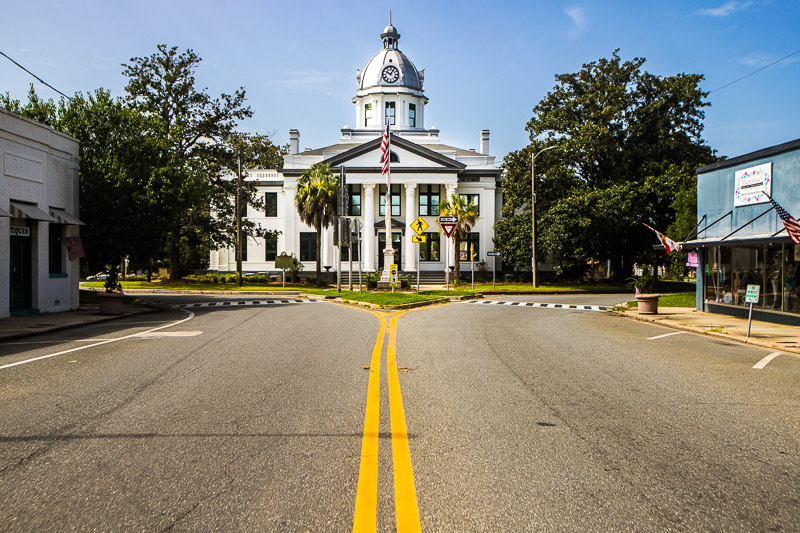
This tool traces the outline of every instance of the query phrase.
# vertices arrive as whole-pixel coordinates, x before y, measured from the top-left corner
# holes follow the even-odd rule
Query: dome
[[[382,32],[383,48],[367,64],[363,71],[357,72],[358,90],[362,90],[377,86],[396,87],[403,87],[415,90],[422,90],[424,78],[424,73],[418,71],[410,59],[396,47],[400,36],[395,27],[390,24]]]

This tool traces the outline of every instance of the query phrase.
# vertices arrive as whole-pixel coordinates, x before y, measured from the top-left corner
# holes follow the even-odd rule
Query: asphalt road
[[[771,352],[690,334],[683,334],[601,312],[500,305],[459,303],[388,314],[327,303],[289,303],[179,309],[0,344],[0,531],[349,531],[355,529],[386,531],[792,531],[800,528],[799,359],[782,354],[758,371],[752,367]],[[504,301],[611,305],[626,298],[613,296],[503,296]],[[174,303],[223,302],[198,295]]]

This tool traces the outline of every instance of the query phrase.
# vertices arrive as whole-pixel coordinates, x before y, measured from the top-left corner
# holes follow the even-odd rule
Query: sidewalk
[[[800,327],[777,324],[752,320],[750,338],[747,337],[747,319],[730,316],[697,311],[692,308],[679,308],[659,307],[657,315],[639,315],[636,308],[625,310],[621,314],[629,318],[653,323],[677,330],[682,330],[711,336],[729,341],[750,344],[788,353],[800,355]]]
[[[99,315],[99,304],[82,306],[76,310],[57,313],[36,314],[23,316],[14,316],[0,319],[0,342],[16,338],[30,336],[102,322],[137,315],[156,312],[156,308],[140,306],[131,304],[123,305],[123,311],[121,315]]]

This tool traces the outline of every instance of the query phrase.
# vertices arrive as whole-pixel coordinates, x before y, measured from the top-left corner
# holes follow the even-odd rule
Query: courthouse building
[[[79,259],[69,259],[65,242],[79,233],[79,146],[78,141],[45,125],[0,108],[0,233],[6,236],[0,248],[0,318],[15,314],[64,311],[79,308]]]
[[[698,169],[697,200],[699,230],[696,238],[684,244],[684,248],[698,250],[697,310],[747,317],[749,304],[745,300],[747,285],[759,286],[759,297],[754,306],[753,319],[800,325],[800,244],[795,244],[788,234],[783,222],[770,201],[770,197],[795,218],[800,217],[800,139],[715,163]]]
[[[386,178],[381,173],[381,138],[384,126],[388,122],[391,132],[391,178],[390,207],[392,247],[395,253],[394,261],[404,273],[416,273],[418,260],[421,273],[441,273],[454,264],[455,254],[468,261],[471,245],[476,261],[485,260],[487,251],[493,250],[493,226],[500,214],[500,170],[489,150],[489,130],[476,131],[477,148],[458,148],[442,143],[439,129],[425,126],[425,108],[429,100],[423,91],[424,74],[398,47],[400,35],[390,23],[381,34],[382,48],[356,75],[356,93],[352,100],[355,108],[355,126],[341,128],[336,143],[326,147],[300,150],[300,132],[290,129],[290,153],[285,157],[283,169],[250,171],[247,179],[257,182],[259,194],[264,195],[266,210],[258,211],[249,208],[248,218],[263,227],[281,232],[274,239],[250,239],[243,251],[243,272],[276,272],[274,258],[283,252],[296,255],[303,263],[305,272],[315,270],[317,233],[300,220],[294,204],[297,180],[306,169],[319,162],[328,163],[336,176],[345,166],[349,196],[346,216],[359,220],[363,227],[361,258],[355,249],[353,260],[360,260],[363,272],[373,272],[383,267],[386,230],[385,213]],[[462,195],[479,207],[479,217],[467,240],[456,246],[440,232],[437,223],[439,201],[454,194]],[[331,227],[322,231],[322,264],[336,269],[338,253],[347,260],[347,248],[340,250],[333,245],[333,231]],[[233,272],[237,269],[234,249],[221,249],[211,252],[209,271]],[[420,216],[428,225],[425,244],[412,243],[415,233],[408,226]]]

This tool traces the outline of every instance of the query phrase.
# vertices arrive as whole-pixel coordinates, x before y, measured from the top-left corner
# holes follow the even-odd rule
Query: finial
[[[390,18],[389,22],[390,26],[392,24],[392,20],[391,9],[390,10]]]

